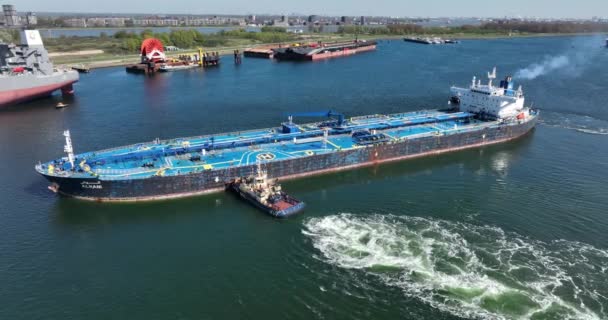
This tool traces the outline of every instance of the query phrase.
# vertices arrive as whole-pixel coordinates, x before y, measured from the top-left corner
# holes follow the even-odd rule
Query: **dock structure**
[[[75,65],[77,66],[72,66],[71,69],[77,71],[79,73],[88,73],[90,72],[90,68],[84,65]]]
[[[293,47],[298,47],[304,45],[303,43],[286,44],[277,43],[273,44],[268,44],[246,49],[244,51],[244,56],[247,57],[260,58],[271,59],[274,57],[274,53],[276,49]]]
[[[218,52],[204,52],[202,56],[202,61],[201,63],[202,67],[217,66],[219,66],[220,62],[220,56]]]
[[[242,56],[240,52],[241,51],[237,49],[235,50],[234,51],[234,61],[237,65],[242,63]]]
[[[145,63],[140,63],[126,66],[126,72],[130,73],[143,74],[152,74],[157,72],[160,68],[160,63],[149,62]]]

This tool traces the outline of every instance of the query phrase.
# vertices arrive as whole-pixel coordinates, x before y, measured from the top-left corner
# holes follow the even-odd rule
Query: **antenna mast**
[[[75,158],[74,154],[73,149],[70,132],[69,130],[65,130],[63,134],[65,138],[66,142],[65,146],[64,147],[64,152],[66,152],[68,156],[68,161],[70,162],[72,170],[74,167]]]
[[[492,83],[493,79],[496,79],[496,68],[495,66],[492,73],[488,73],[488,77],[489,81],[488,86],[490,88],[492,88]]]

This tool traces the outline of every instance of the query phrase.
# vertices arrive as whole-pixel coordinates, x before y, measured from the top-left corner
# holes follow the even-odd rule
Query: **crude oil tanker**
[[[60,70],[53,67],[38,31],[34,30],[22,30],[20,34],[21,45],[9,44],[0,44],[0,107],[22,102],[49,95],[60,89],[65,96],[73,94],[72,84],[79,80],[79,74],[73,70]]]
[[[378,114],[348,118],[334,111],[315,113],[295,113],[279,126],[265,129],[165,140],[156,139],[148,142],[92,152],[74,154],[69,131],[63,132],[66,138],[65,157],[34,166],[37,171],[51,182],[49,189],[64,195],[84,199],[102,201],[134,201],[183,197],[224,190],[225,185],[236,178],[249,175],[259,163],[263,163],[269,178],[285,179],[341,170],[499,143],[520,137],[534,128],[539,113],[524,105],[524,97],[521,87],[515,90],[509,76],[496,87],[492,83],[496,76],[495,69],[488,77],[488,84],[482,84],[474,78],[469,88],[452,87],[451,110],[429,110],[383,115]],[[315,123],[297,124],[293,117],[328,116],[327,120]]]

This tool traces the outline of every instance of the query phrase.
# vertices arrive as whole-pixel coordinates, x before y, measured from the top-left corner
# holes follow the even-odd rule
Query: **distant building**
[[[87,26],[87,24],[86,19],[82,18],[71,18],[73,19],[68,19],[64,20],[64,22],[67,26],[77,28],[86,28]]]
[[[279,20],[273,20],[271,24],[271,25],[279,27],[289,27],[289,23],[286,17],[286,16],[283,15]]]
[[[365,25],[367,23],[366,18],[365,16],[361,16],[360,19],[360,23],[361,25]]]
[[[134,19],[132,23],[136,26],[178,26],[180,25],[180,21],[176,19],[168,19],[155,18],[151,19]]]
[[[308,18],[308,22],[311,23],[315,23],[319,21],[319,17],[316,15],[310,15]]]
[[[249,23],[255,23],[256,21],[256,16],[254,15],[249,15],[248,19],[247,19]]]
[[[37,25],[37,18],[36,13],[31,12],[27,12],[26,15],[25,20],[26,18],[26,25],[30,26],[34,26]]]
[[[87,26],[90,27],[105,27],[106,25],[106,19],[104,18],[100,18],[94,17],[96,18],[88,18],[86,21]]]
[[[125,25],[126,18],[106,18],[105,21],[106,26],[111,27],[124,27]]]
[[[16,12],[15,7],[12,5],[2,5],[4,20],[4,25],[8,27],[15,27],[20,25],[20,19]]]

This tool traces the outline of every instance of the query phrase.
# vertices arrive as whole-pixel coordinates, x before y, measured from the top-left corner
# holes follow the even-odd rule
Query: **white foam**
[[[406,295],[416,297],[439,309],[464,317],[477,317],[503,319],[528,319],[538,312],[559,306],[561,311],[570,313],[569,318],[580,319],[600,319],[608,316],[603,309],[603,305],[608,303],[607,294],[604,284],[608,282],[607,273],[597,273],[592,277],[584,272],[601,268],[608,263],[608,252],[583,244],[564,241],[549,244],[532,241],[516,235],[508,234],[496,227],[480,226],[414,217],[385,215],[359,216],[348,213],[318,218],[313,218],[306,221],[303,233],[311,239],[314,247],[320,251],[324,261],[344,268],[359,269],[378,277],[383,283],[401,288]],[[514,309],[504,311],[500,305],[511,303]],[[518,309],[517,305],[528,305],[529,309]]]

